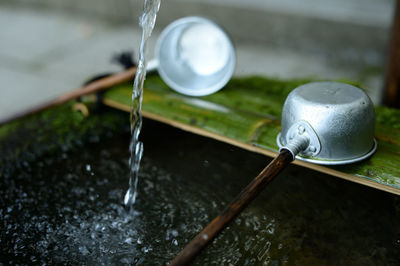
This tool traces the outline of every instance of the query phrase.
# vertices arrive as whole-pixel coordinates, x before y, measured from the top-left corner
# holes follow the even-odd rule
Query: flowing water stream
[[[160,6],[160,0],[144,0],[144,6],[143,13],[140,19],[139,24],[142,29],[142,36],[139,53],[139,60],[134,82],[132,96],[132,107],[130,116],[131,128],[131,141],[129,147],[130,154],[129,165],[130,170],[129,181],[129,187],[124,198],[124,204],[130,209],[135,202],[136,198],[140,164],[143,153],[143,144],[139,139],[140,132],[142,127],[142,118],[141,111],[143,92],[143,86],[146,75],[146,67],[147,63],[146,58],[146,53],[147,41],[151,35],[152,32],[155,25],[157,13]]]

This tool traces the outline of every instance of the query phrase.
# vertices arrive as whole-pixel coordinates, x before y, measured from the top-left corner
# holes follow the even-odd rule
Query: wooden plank
[[[390,46],[390,52],[389,56],[386,76],[384,96],[384,104],[391,107],[400,107],[400,0],[396,0],[396,9],[393,20],[391,39]]]
[[[167,87],[158,76],[151,76],[146,82],[143,103],[143,115],[148,118],[168,124],[193,133],[212,138],[255,152],[273,157],[277,154],[278,148],[275,141],[277,134],[280,130],[280,116],[283,103],[288,93],[297,86],[306,82],[305,80],[285,81],[279,81],[257,77],[234,79],[221,91],[212,95],[197,98],[184,96],[176,93]],[[312,164],[296,160],[295,164],[361,184],[396,194],[400,194],[400,111],[383,107],[376,107],[377,116],[376,137],[378,141],[378,150],[373,157],[365,161],[351,165],[329,167]],[[122,85],[105,92],[103,99],[105,104],[124,111],[130,111],[131,85]]]

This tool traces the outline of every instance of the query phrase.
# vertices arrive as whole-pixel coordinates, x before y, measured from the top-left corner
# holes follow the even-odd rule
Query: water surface
[[[108,140],[99,139],[98,143],[87,145],[81,151],[63,152],[56,156],[41,157],[33,163],[25,163],[22,169],[10,176],[3,176],[0,180],[0,246],[1,250],[0,261],[5,264],[36,264],[163,265],[176,254],[269,162],[269,158],[244,151],[228,145],[145,120],[142,137],[147,146],[140,173],[141,183],[134,213],[126,212],[122,201],[128,169],[128,154],[126,147],[129,142],[129,134],[122,133]],[[295,166],[291,166],[269,185],[253,203],[195,261],[196,265],[400,265],[399,217],[400,209],[399,197]]]

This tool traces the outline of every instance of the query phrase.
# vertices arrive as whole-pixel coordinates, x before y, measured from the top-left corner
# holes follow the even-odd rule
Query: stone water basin
[[[129,127],[127,114],[104,107],[99,111],[92,111],[88,117],[71,110],[71,102],[33,116],[15,121],[0,128],[0,222],[0,262],[4,264],[130,265],[163,265],[182,249],[186,243],[200,231],[271,159],[230,145],[182,131],[151,120],[145,120],[141,136],[145,149],[140,175],[138,199],[133,212],[127,212],[121,203],[128,184],[128,159]],[[292,164],[261,193],[259,197],[195,260],[194,265],[398,265],[400,261],[400,202],[397,196],[309,170]]]

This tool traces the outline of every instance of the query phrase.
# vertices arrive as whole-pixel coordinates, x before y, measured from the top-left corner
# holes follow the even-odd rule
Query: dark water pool
[[[125,134],[87,146],[79,151],[61,153],[56,156],[39,158],[35,163],[27,163],[15,174],[0,179],[0,246],[1,250],[0,261],[4,264],[18,264],[119,265],[123,264],[142,265],[163,265],[177,253],[268,163],[271,159],[218,142],[200,137],[150,121],[145,121],[142,137],[145,149],[139,183],[139,193],[134,212],[128,213],[122,205],[123,195],[127,188],[128,178],[128,148],[129,136]],[[298,167],[292,165],[264,191],[195,261],[194,265],[400,265],[400,202],[399,197]]]

